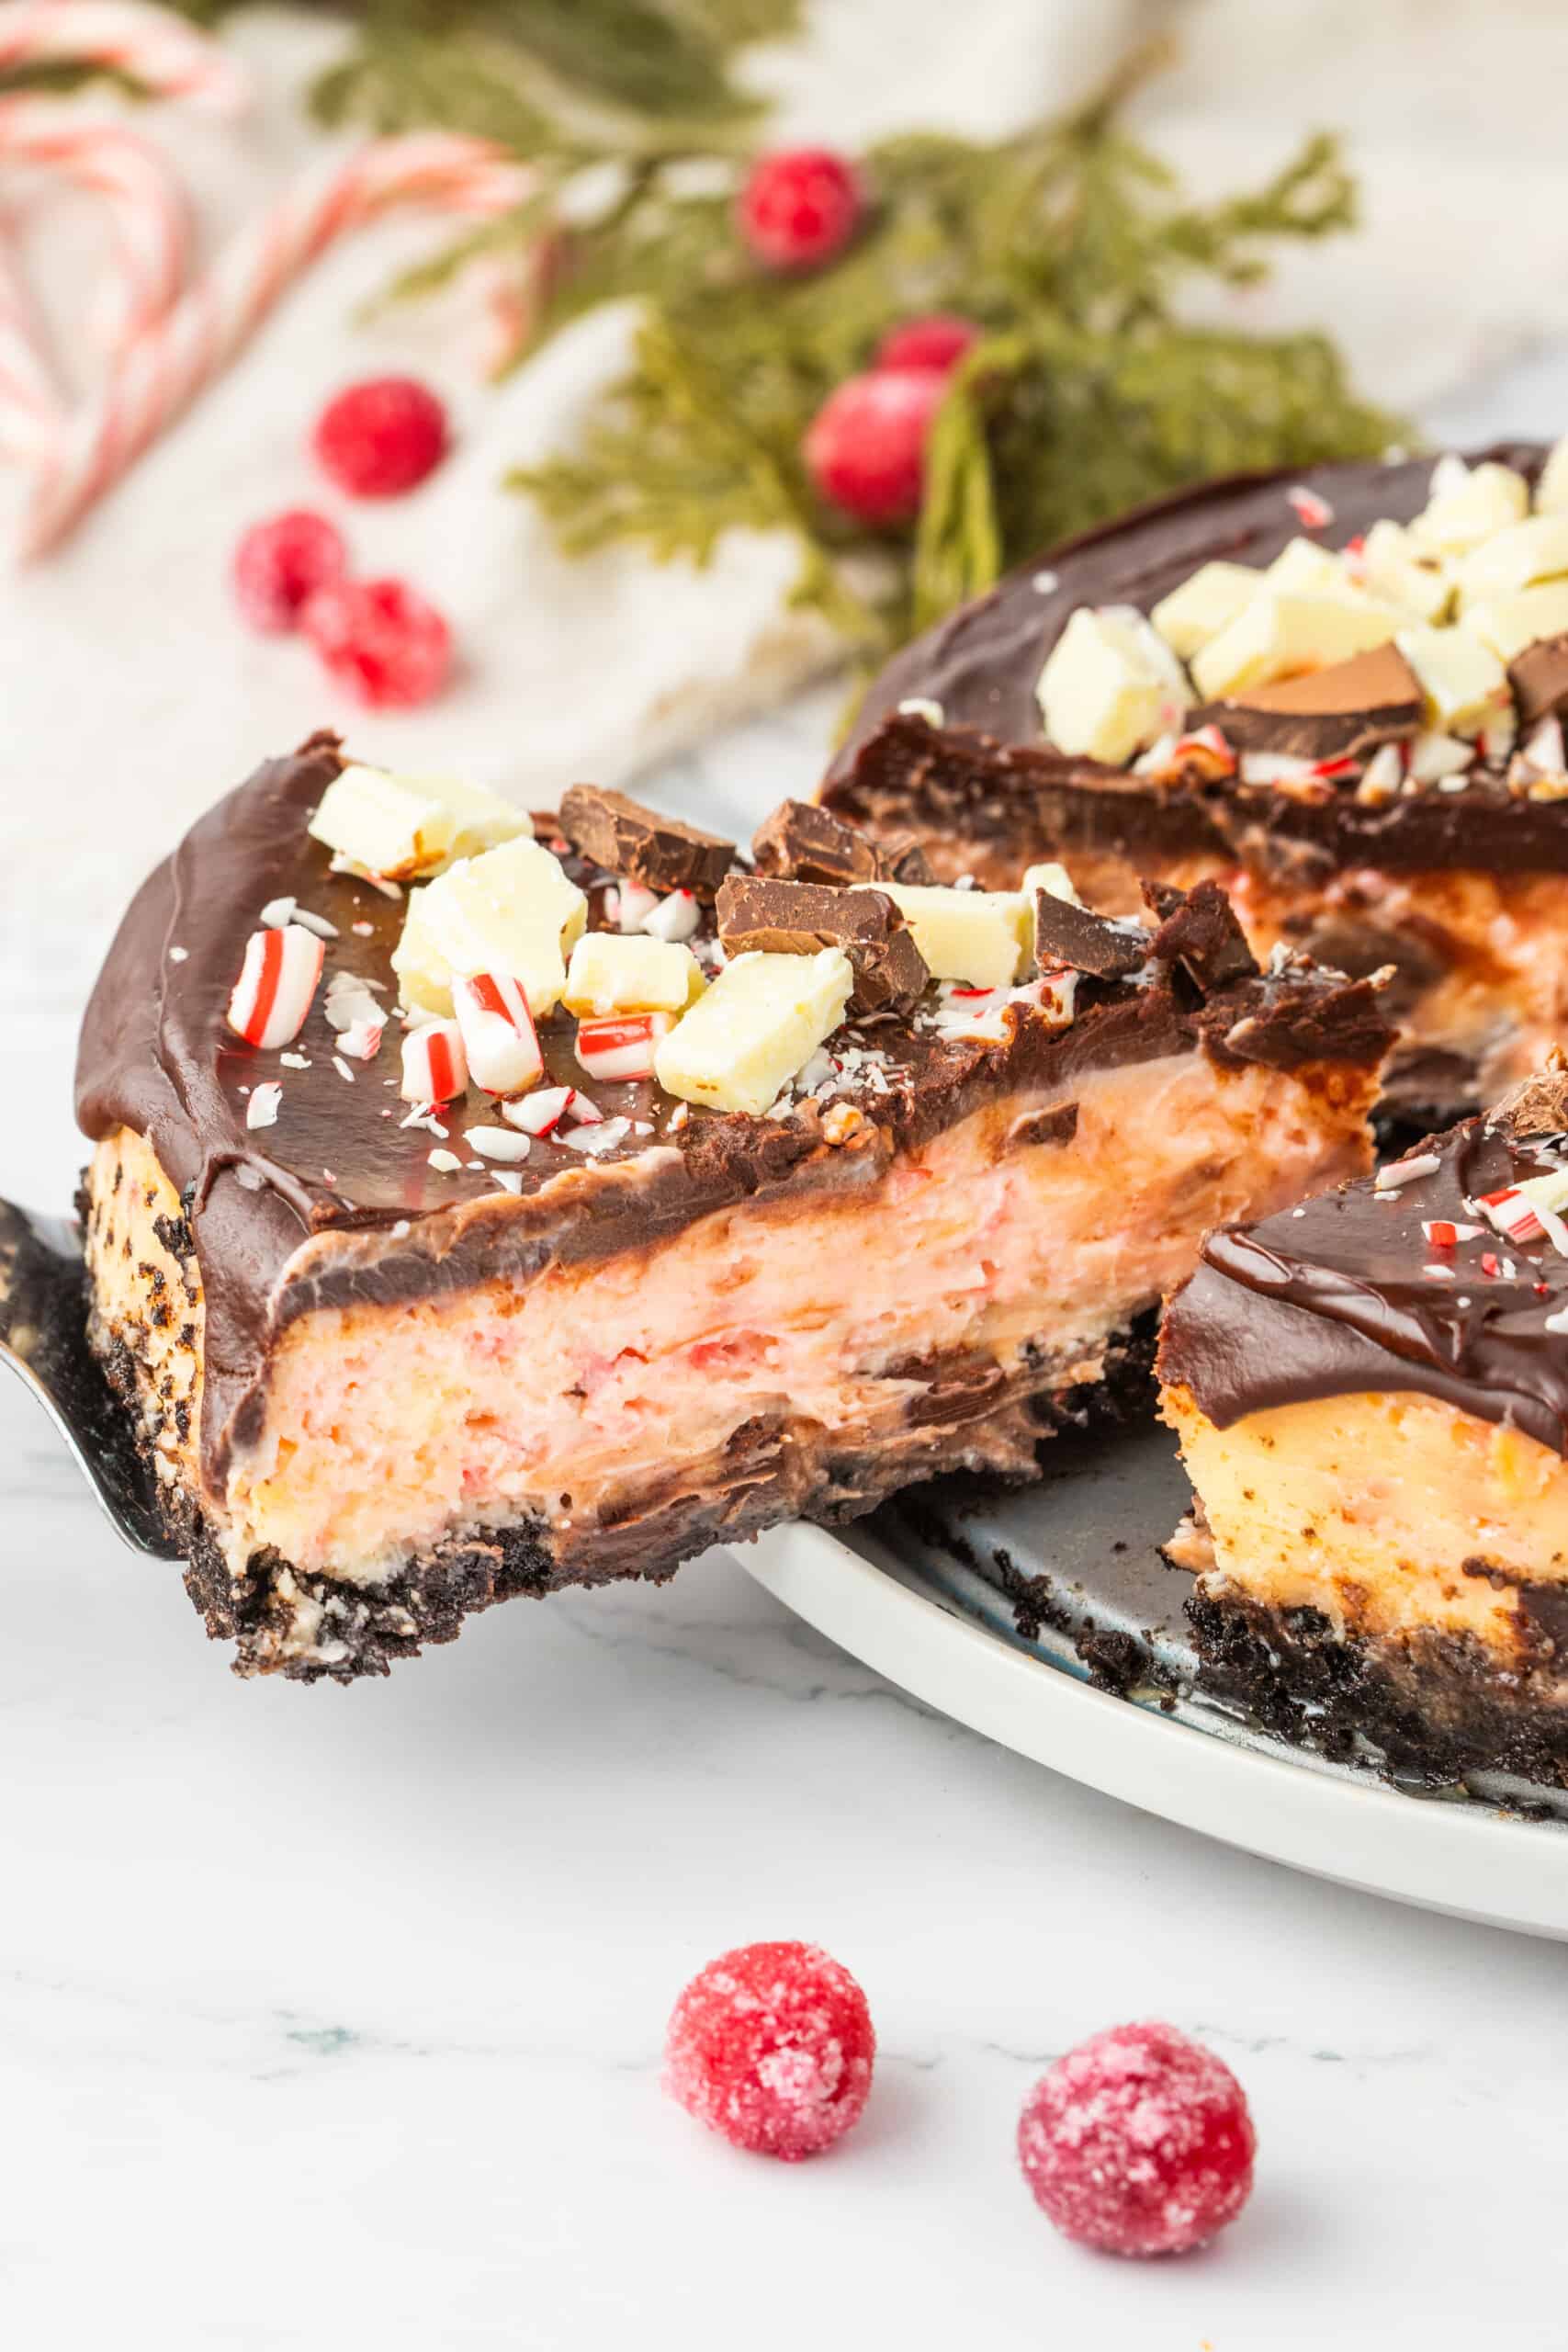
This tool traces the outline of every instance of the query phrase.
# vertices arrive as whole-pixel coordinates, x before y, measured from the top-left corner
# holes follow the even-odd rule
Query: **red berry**
[[[322,467],[339,487],[355,497],[383,497],[404,493],[424,480],[443,457],[447,444],[446,415],[441,401],[421,383],[407,378],[389,377],[364,381],[342,390],[323,410],[313,431],[313,447]]]
[[[957,313],[937,312],[908,321],[889,330],[878,346],[873,365],[880,370],[933,369],[949,374],[982,337],[983,329]]]
[[[307,510],[290,510],[253,526],[242,537],[233,559],[232,576],[236,595],[244,618],[257,629],[271,634],[295,629],[304,603],[318,589],[342,579],[347,569],[346,550],[341,536],[330,520]]]
[[[931,425],[947,389],[947,376],[932,368],[865,373],[847,379],[827,400],[807,432],[804,447],[807,466],[820,493],[859,520],[874,527],[905,523],[918,513],[922,487],[925,444]]]
[[[1066,2236],[1100,2251],[1135,2256],[1185,2252],[1201,2244],[1235,2218],[1251,2191],[1256,2138],[1244,2093],[1229,2069],[1211,2052],[1169,2025],[1154,2022],[1118,2027],[1096,2035],[1062,2057],[1034,2086],[1022,2110],[1017,2137],[1021,2163],[1036,2201]]]
[[[738,216],[742,233],[754,256],[770,269],[785,272],[813,268],[828,261],[848,244],[862,214],[863,201],[860,180],[852,164],[830,149],[801,147],[763,155],[753,165],[739,200]]]
[[[728,1952],[705,1966],[684,1989],[672,2013],[667,2035],[665,2088],[688,2112],[739,2147],[790,2161],[809,2156],[828,2147],[859,2119],[870,2088],[876,2041],[864,1995],[850,1973],[819,1948],[798,1942],[761,1942]]]
[[[373,707],[417,705],[430,698],[445,682],[450,664],[450,632],[443,616],[413,590],[396,579],[339,582],[316,593],[304,608],[300,624],[332,676],[364,704]]]

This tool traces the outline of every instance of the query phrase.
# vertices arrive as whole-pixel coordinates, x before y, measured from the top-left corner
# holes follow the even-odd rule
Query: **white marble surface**
[[[387,1683],[344,1691],[234,1684],[204,1642],[174,1574],[120,1551],[21,1391],[0,1384],[0,2335],[17,2347],[543,2347],[900,2345],[1093,2352],[1318,2352],[1326,2343],[1409,2352],[1557,2352],[1565,2343],[1560,2212],[1567,2085],[1561,1951],[1350,1895],[1220,1849],[1053,1777],[932,1716],[795,1623],[722,1555],[687,1568],[671,1588],[513,1605]],[[96,812],[133,784],[157,832],[213,758],[239,766],[295,690],[231,651],[221,715],[180,736],[180,667],[209,616],[205,575],[151,621],[115,654],[107,603],[128,561],[103,539],[81,603],[59,591],[25,641],[94,658],[92,709],[10,684],[5,717],[7,808],[54,793],[49,864],[6,850],[11,910],[0,933],[0,1192],[59,1205],[78,1160],[63,1098],[79,1002],[135,844],[96,857]],[[1018,2102],[1049,2056],[1102,2023],[1153,2013],[1202,2033],[1243,2075],[1262,2137],[1258,2196],[1226,2243],[1182,2267],[1125,2267],[1085,2258],[1055,2239],[1023,2194],[1010,2149]],[[863,1977],[883,2040],[877,2086],[864,2126],[830,2158],[791,2171],[732,2154],[659,2096],[662,2020],[684,1976],[725,1944],[766,1934],[818,1938]],[[1446,365],[1427,347],[1419,395],[1438,431],[1556,430],[1568,417],[1568,324],[1546,290],[1529,343],[1461,338]],[[666,784],[716,817],[754,809],[809,778],[830,703],[826,695],[680,763]],[[177,778],[101,767],[152,697],[185,747]],[[441,713],[452,758],[484,763],[499,706],[458,694]],[[1348,322],[1375,348],[1393,307],[1388,278]],[[80,795],[65,797],[79,729],[96,749]],[[92,903],[67,930],[57,920],[81,871]]]

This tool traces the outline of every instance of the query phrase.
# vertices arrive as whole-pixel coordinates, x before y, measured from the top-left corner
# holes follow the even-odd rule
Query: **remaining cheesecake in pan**
[[[1371,988],[1288,957],[1260,975],[1220,891],[1159,891],[1146,927],[1090,915],[1055,869],[1007,895],[939,888],[813,808],[785,808],[764,831],[765,875],[714,837],[609,793],[576,788],[541,831],[484,792],[346,765],[332,737],[260,771],[199,823],[134,901],[99,981],[81,1040],[78,1115],[96,1145],[84,1195],[96,1346],[140,1431],[210,1630],[236,1639],[243,1668],[349,1678],[456,1632],[463,1614],[512,1594],[671,1571],[685,1555],[795,1514],[851,1515],[907,1483],[957,1465],[1030,1476],[1037,1441],[1091,1395],[1138,1389],[1140,1327],[1216,1221],[1272,1208],[1368,1164],[1367,1115],[1391,1035]]]
[[[1158,1354],[1165,1416],[1179,1430],[1198,1507],[1172,1555],[1198,1574],[1192,1612],[1210,1681],[1296,1736],[1363,1753],[1370,1743],[1399,1770],[1446,1781],[1490,1766],[1555,1784],[1568,1777],[1568,1070],[1560,1065],[1523,1087],[1495,1114],[1472,1117],[1360,1180],[1259,1223],[1219,1230],[1167,1311]]]
[[[1195,490],[1093,533],[1011,577],[901,652],[874,687],[821,794],[825,805],[877,837],[919,838],[940,876],[1004,888],[1033,859],[1064,858],[1094,904],[1114,910],[1135,907],[1142,877],[1223,880],[1261,955],[1284,941],[1354,973],[1397,967],[1391,1004],[1404,1032],[1389,1077],[1391,1103],[1437,1121],[1493,1101],[1568,1033],[1568,776],[1562,715],[1568,709],[1568,455],[1511,446],[1476,458],[1323,467],[1305,476],[1227,480]]]

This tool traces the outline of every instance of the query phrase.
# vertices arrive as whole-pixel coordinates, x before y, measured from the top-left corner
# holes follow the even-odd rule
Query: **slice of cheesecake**
[[[473,789],[355,768],[325,736],[260,771],[199,823],[134,901],[95,993],[82,1036],[77,1107],[95,1147],[85,1198],[95,1343],[141,1437],[209,1628],[238,1641],[241,1668],[350,1678],[456,1632],[464,1614],[509,1595],[671,1571],[684,1556],[794,1515],[847,1516],[910,1482],[958,1466],[1031,1476],[1038,1441],[1095,1391],[1128,1397],[1146,1385],[1146,1324],[1215,1221],[1271,1208],[1368,1163],[1367,1114],[1391,1035],[1371,988],[1289,958],[1259,974],[1220,892],[1161,893],[1145,924],[1094,917],[1053,871],[1028,891],[989,895],[894,877],[842,825],[783,811],[767,876],[737,864],[727,842],[614,795],[581,787],[539,826]]]
[[[1198,1507],[1172,1553],[1198,1577],[1191,1611],[1210,1681],[1293,1734],[1354,1753],[1374,1746],[1397,1770],[1447,1782],[1486,1766],[1555,1783],[1568,1779],[1568,1071],[1560,1063],[1489,1116],[1474,1116],[1362,1179],[1259,1223],[1221,1229],[1204,1244],[1197,1272],[1168,1305],[1158,1354],[1164,1414],[1178,1430]]]
[[[876,683],[823,787],[824,805],[882,841],[922,843],[937,876],[1008,888],[1033,860],[1066,859],[1086,896],[1111,911],[1135,909],[1143,878],[1223,881],[1261,956],[1284,942],[1354,973],[1395,967],[1389,1003],[1404,1032],[1388,1080],[1392,1107],[1437,1123],[1495,1100],[1568,1034],[1568,447],[1551,458],[1533,445],[1454,458],[1214,482],[1108,526],[1013,575],[900,653]]]

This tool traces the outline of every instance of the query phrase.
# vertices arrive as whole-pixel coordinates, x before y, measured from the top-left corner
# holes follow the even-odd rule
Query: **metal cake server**
[[[70,1219],[40,1217],[0,1198],[0,1359],[13,1369],[38,1398],[64,1440],[116,1531],[132,1549],[170,1561],[183,1556],[160,1522],[147,1472],[134,1447],[129,1419],[114,1399],[100,1367],[86,1345],[86,1287],[79,1227]]]

